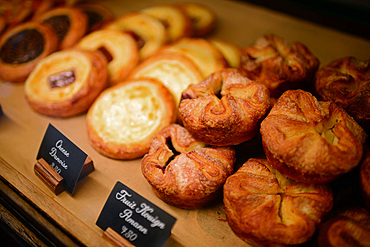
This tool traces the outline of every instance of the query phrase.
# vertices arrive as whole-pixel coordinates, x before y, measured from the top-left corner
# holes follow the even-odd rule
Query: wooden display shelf
[[[6,207],[1,212],[2,219],[7,222],[6,212],[18,211],[19,225],[26,225],[35,230],[34,241],[49,242],[70,246],[86,245],[91,246],[110,246],[111,242],[103,237],[104,231],[95,224],[107,198],[116,182],[120,181],[173,216],[178,219],[167,242],[165,246],[196,246],[200,247],[237,246],[247,246],[232,231],[227,223],[221,199],[207,207],[195,210],[186,210],[173,207],[158,199],[141,173],[140,159],[126,161],[114,160],[103,156],[91,147],[88,140],[85,121],[86,114],[64,119],[49,117],[34,113],[25,100],[22,83],[0,82],[1,105],[4,115],[0,117],[0,196]],[[250,45],[258,38],[265,34],[274,33],[290,41],[301,41],[319,58],[321,65],[326,65],[332,60],[346,56],[353,56],[364,59],[370,58],[370,42],[362,38],[350,35],[260,7],[241,2],[218,0],[193,0],[207,5],[215,11],[218,17],[218,27],[210,37],[230,41],[242,47]],[[90,156],[94,163],[95,171],[79,181],[72,196],[65,191],[57,195],[51,192],[47,187],[35,174],[33,170],[37,152],[49,122]],[[137,1],[126,1],[111,0],[102,2],[117,15],[161,3],[185,2],[171,0],[151,1],[147,0]]]

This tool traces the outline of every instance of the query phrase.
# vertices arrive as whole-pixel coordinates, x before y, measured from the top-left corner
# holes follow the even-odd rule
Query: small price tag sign
[[[63,185],[66,190],[71,194],[73,194],[74,189],[77,183],[80,178],[81,172],[87,159],[87,154],[85,153],[71,141],[66,137],[52,125],[49,124],[39,149],[37,156],[37,160],[43,159],[54,169],[56,173],[60,175],[63,179]]]
[[[124,238],[137,247],[146,247],[163,246],[168,238],[171,234],[171,230],[177,218],[175,218],[164,211],[120,182],[117,182],[107,200],[96,223],[101,229],[105,230],[109,227],[119,234]]]

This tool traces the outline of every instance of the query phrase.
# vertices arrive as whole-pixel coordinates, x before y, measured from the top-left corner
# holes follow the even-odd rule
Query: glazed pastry
[[[333,195],[329,186],[325,185],[304,184],[288,179],[272,167],[268,160],[262,159],[251,158],[235,173],[227,178],[224,188],[224,201],[225,211],[228,223],[236,235],[244,241],[253,246],[291,246],[301,244],[309,240],[313,235],[316,229],[328,212],[332,209],[333,203]]]
[[[191,135],[183,126],[173,124],[163,130],[155,137],[151,143],[149,153],[144,156],[141,163],[142,173],[152,187],[155,194],[161,199],[167,203],[177,207],[186,209],[197,208],[207,205],[217,197],[221,191],[227,177],[232,174],[235,160],[235,150],[231,147],[212,147],[196,140]]]
[[[118,17],[111,22],[104,26],[104,29],[111,29],[118,30],[129,33],[134,37],[138,44],[141,59],[147,58],[148,56],[152,55],[167,42],[168,34],[166,29],[163,23],[159,20],[143,13],[135,12],[129,12],[131,13],[124,14]]]
[[[367,208],[370,210],[370,149],[368,148],[361,163],[360,172],[360,187],[363,200]]]
[[[339,214],[330,220],[324,223],[320,230],[318,238],[318,243],[319,247],[335,247],[339,246],[343,247],[360,246],[370,246],[370,215],[369,211],[363,208],[352,208],[354,209],[349,209]]]
[[[191,85],[182,93],[182,99],[180,103],[179,110],[183,124],[195,138],[208,144],[221,146],[234,145],[242,143],[253,138],[259,130],[259,126],[270,105],[269,90],[261,83],[252,81],[242,75],[238,70],[230,68],[214,73],[199,83]]]
[[[318,101],[311,93],[301,90],[288,90],[277,101],[266,118],[262,121],[260,130],[262,137],[262,142],[266,156],[273,166],[281,173],[291,179],[305,183],[326,183],[334,180],[343,174],[348,172],[358,165],[361,160],[363,152],[363,145],[367,137],[363,129],[343,109],[332,102],[328,102]]]
[[[10,28],[16,27],[15,26],[23,23],[29,19],[31,17],[34,10],[34,5],[33,0],[13,0],[11,1],[1,1],[0,9],[1,13],[1,15],[5,17],[6,23]]]
[[[167,30],[168,34],[168,42],[173,42],[182,38],[185,37],[191,36],[192,30],[192,23],[190,17],[179,7],[175,5],[165,4],[157,5],[145,8],[141,12],[151,16],[158,19],[163,22]]]
[[[202,79],[202,75],[196,65],[186,57],[180,54],[156,54],[145,60],[136,67],[133,71],[130,76],[132,78],[153,78],[158,80],[170,90],[174,97],[177,107],[180,101],[182,91],[186,89],[190,84],[197,83]]]
[[[240,64],[241,48],[235,44],[232,43],[224,40],[216,39],[210,39],[209,41],[219,50],[225,59],[228,65],[228,67],[235,68],[240,68]]]
[[[157,80],[144,78],[138,79],[127,80],[105,90],[96,100],[89,110],[87,116],[87,128],[89,140],[91,144],[97,151],[106,156],[116,159],[133,159],[141,157],[148,152],[151,140],[160,130],[174,122],[176,115],[176,108],[172,94]]]
[[[317,95],[320,100],[332,101],[344,108],[365,130],[369,135],[370,131],[370,59],[366,60],[362,60],[352,57],[343,57],[345,58],[338,59],[319,69],[316,74],[316,79],[315,86]]]
[[[214,11],[209,7],[203,4],[199,3],[192,3],[188,2],[190,3],[180,3],[179,5],[185,12],[190,18],[192,22],[193,36],[200,37],[201,37],[205,36],[209,34],[215,29],[217,22],[217,17]]]
[[[29,104],[35,111],[44,115],[55,117],[69,117],[86,112],[95,99],[107,85],[107,79],[108,75],[106,59],[101,52],[73,49],[63,50],[52,54],[40,61],[25,82],[25,96]]]
[[[199,38],[184,38],[167,46],[163,48],[160,52],[179,53],[188,57],[194,64],[198,66],[199,70],[201,71],[204,78],[215,72],[223,69],[227,67],[227,63],[222,54],[212,43],[205,39]]]
[[[88,26],[88,22],[87,15],[81,10],[77,8],[73,7],[58,7],[46,12],[37,18],[36,17],[36,21],[46,24],[52,27],[58,36],[59,40],[59,49],[63,50],[71,47],[78,43],[82,37],[86,34]]]
[[[0,42],[0,78],[6,81],[17,82],[24,82],[39,61],[47,56],[56,50],[58,45],[58,38],[50,27],[37,23],[29,22],[27,23],[18,25],[4,33],[1,37]]]
[[[82,49],[93,50],[99,50],[104,53],[108,61],[109,83],[111,85],[117,84],[126,78],[126,77],[138,63],[140,58],[139,51],[136,42],[132,36],[117,30],[110,30],[106,29],[92,32],[86,36],[79,42],[78,47]]]
[[[305,45],[299,42],[295,42],[288,44],[286,40],[273,34],[272,34],[259,38],[252,46],[242,49],[240,68],[249,79],[261,81],[268,87],[273,98],[277,98],[285,91],[289,89],[300,89],[311,90],[313,87],[313,79],[319,65],[319,61],[308,49]]]
[[[87,33],[89,33],[97,30],[101,28],[107,23],[113,20],[114,16],[111,10],[104,6],[100,4],[96,3],[82,3],[84,4],[80,4],[76,5],[76,7],[82,10],[87,16],[88,20],[88,24]]]

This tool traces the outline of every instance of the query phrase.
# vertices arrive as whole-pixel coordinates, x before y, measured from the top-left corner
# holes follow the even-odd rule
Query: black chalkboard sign
[[[42,158],[59,174],[63,177],[63,184],[66,190],[71,194],[73,194],[74,189],[78,181],[85,161],[88,155],[85,153],[78,147],[54,127],[53,125],[49,124],[41,144],[39,151],[37,155],[37,160]]]
[[[117,182],[114,187],[106,202],[96,223],[101,229],[105,230],[109,227],[111,228],[134,245],[138,247],[148,247],[163,246],[170,235],[171,231],[176,219],[126,186],[120,182]]]

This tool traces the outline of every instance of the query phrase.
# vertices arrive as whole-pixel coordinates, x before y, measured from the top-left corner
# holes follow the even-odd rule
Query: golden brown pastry
[[[106,58],[100,52],[75,49],[68,49],[63,51],[59,51],[52,54],[40,61],[25,82],[25,96],[29,104],[36,112],[53,117],[69,117],[86,112],[95,99],[107,85],[107,79],[108,75]]]
[[[370,149],[368,148],[361,163],[360,172],[360,187],[363,200],[367,208],[370,210]]]
[[[269,34],[260,38],[251,46],[242,49],[240,68],[249,79],[261,81],[268,87],[273,98],[277,98],[285,91],[289,89],[305,89],[307,90],[312,88],[314,76],[319,66],[319,61],[309,50],[305,45],[299,42],[295,42],[288,44],[288,42],[282,38],[273,34]]]
[[[139,48],[141,60],[142,59],[146,58],[155,53],[160,48],[167,43],[168,38],[168,34],[166,28],[163,23],[159,20],[151,16],[138,12],[130,12],[119,16],[109,23],[103,27],[106,29],[111,29],[118,30],[129,33],[134,37],[137,42]]]
[[[36,18],[36,21],[49,25],[55,31],[58,36],[59,40],[59,47],[61,50],[72,47],[79,42],[82,37],[86,34],[88,26],[88,19],[86,14],[80,9],[73,7],[59,7],[48,11]]]
[[[116,84],[122,81],[135,67],[138,63],[140,58],[139,51],[137,44],[133,37],[130,35],[117,30],[110,30],[106,29],[104,30],[98,30],[93,32],[82,38],[82,39],[77,46],[82,49],[91,50],[100,50],[107,57],[108,63],[109,80],[109,84],[112,85]]]
[[[115,159],[134,159],[142,156],[148,152],[151,140],[160,130],[174,122],[176,115],[176,108],[172,94],[158,81],[154,79],[142,78],[144,79],[136,79],[126,80],[107,89],[99,96],[89,110],[87,116],[87,128],[89,140],[91,144],[96,150],[102,154]]]
[[[370,59],[364,60],[358,59],[354,57],[345,57],[333,61],[329,64],[321,68],[317,71],[315,85],[317,96],[320,100],[332,101],[344,108],[365,130],[369,135],[370,131]]]
[[[180,103],[179,110],[184,125],[195,138],[208,144],[221,146],[234,145],[244,142],[253,138],[259,129],[259,125],[270,106],[269,90],[261,83],[250,80],[242,75],[238,70],[230,68],[214,73],[199,83],[190,85],[182,94],[182,99]]]
[[[301,244],[310,239],[326,214],[330,211],[333,205],[333,195],[329,186],[325,185],[317,185],[300,183],[287,178],[274,169],[266,159],[261,159],[251,158],[235,173],[227,178],[224,188],[224,203],[227,220],[231,228],[237,236],[246,242],[254,246],[289,246]]]
[[[291,179],[306,183],[324,183],[332,181],[341,175],[348,172],[358,165],[361,160],[363,152],[363,145],[367,137],[362,128],[343,109],[332,102],[328,102],[318,101],[311,93],[301,90],[288,90],[279,98],[266,118],[262,121],[260,130],[262,137],[262,142],[266,156],[271,163],[278,171]]]
[[[235,68],[239,68],[240,66],[240,62],[241,48],[235,44],[232,43],[225,40],[217,39],[209,39],[209,40],[221,53],[224,57],[227,63],[228,67]]]
[[[344,247],[351,247],[353,246],[366,247],[370,246],[370,215],[369,211],[363,208],[352,208],[354,209],[349,209],[339,214],[330,220],[324,223],[320,230],[318,238],[318,245],[321,247],[335,247],[339,246]]]
[[[17,82],[24,82],[39,61],[47,56],[56,50],[58,45],[58,38],[51,28],[42,24],[31,22],[20,24],[4,33],[1,37],[0,42],[0,78],[6,81]]]
[[[183,9],[176,5],[166,4],[160,4],[162,5],[157,5],[145,8],[140,11],[143,13],[149,15],[160,20],[165,26],[167,30],[168,34],[168,42],[173,42],[182,38],[190,36],[192,32],[192,23],[190,18],[183,10]]]
[[[192,27],[193,31],[192,35],[196,37],[201,37],[205,36],[209,34],[215,29],[217,22],[217,16],[215,12],[209,7],[203,4],[199,3],[196,3],[188,2],[186,3],[180,3],[179,5],[185,12],[190,18],[192,22]]]
[[[183,127],[177,124],[173,124],[162,130],[151,142],[149,153],[144,156],[141,163],[142,173],[151,186],[158,197],[167,203],[180,208],[198,208],[207,205],[217,197],[221,191],[227,177],[232,174],[235,160],[235,150],[231,147],[216,147],[208,146],[204,143],[200,142],[193,138],[189,132]]]
[[[75,6],[80,9],[87,15],[88,21],[87,33],[89,33],[98,30],[104,26],[105,24],[114,19],[114,15],[111,10],[104,6],[98,3],[82,3]]]

